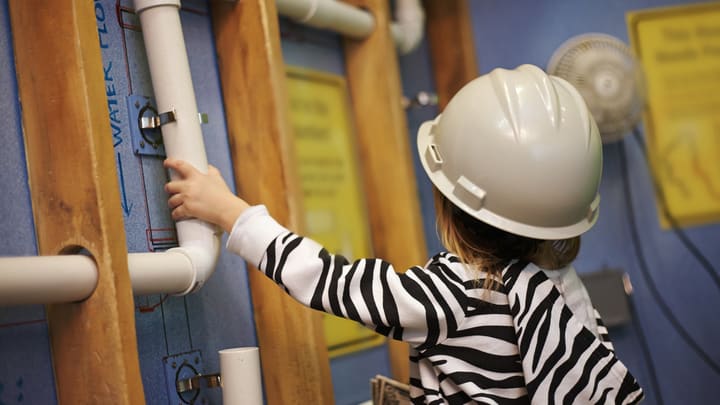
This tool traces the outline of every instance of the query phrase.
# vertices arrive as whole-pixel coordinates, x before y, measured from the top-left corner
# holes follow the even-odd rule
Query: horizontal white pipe
[[[219,350],[221,383],[222,387],[223,405],[263,405],[261,371],[259,353],[258,347],[240,347],[238,348]]]
[[[374,17],[369,13],[351,5],[333,0],[275,0],[279,14],[304,24],[318,28],[330,30],[352,38],[364,38],[370,35],[374,29],[375,25]]]
[[[45,304],[80,301],[90,296],[96,287],[98,279],[98,274],[95,262],[90,257],[81,255],[59,256],[6,257],[0,259],[0,306],[35,304]]]
[[[275,0],[279,14],[300,23],[317,28],[329,30],[351,38],[360,39],[368,37],[375,28],[375,20],[371,13],[346,3],[335,0]],[[391,24],[391,32],[398,51],[402,54],[407,54],[418,46],[424,35],[424,29],[425,15],[419,0],[397,0],[396,5],[396,21]]]
[[[128,266],[134,295],[167,294],[181,294],[193,285],[195,278],[191,258],[184,254],[172,251],[165,252],[143,253],[132,253],[128,255]]]
[[[0,306],[61,303],[82,301],[90,296],[96,287],[98,279],[98,272],[96,264],[90,257],[83,255],[63,255],[57,256],[0,257]],[[181,251],[146,253],[129,253],[128,258],[128,266],[134,295],[164,294],[181,294],[195,283],[192,258]]]

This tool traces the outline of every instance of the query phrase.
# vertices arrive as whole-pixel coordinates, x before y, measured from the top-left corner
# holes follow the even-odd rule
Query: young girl
[[[497,69],[465,85],[436,120],[423,124],[418,133],[418,148],[424,169],[435,187],[437,227],[447,251],[436,255],[428,263],[397,274],[391,264],[379,259],[360,259],[350,264],[343,256],[331,254],[312,240],[293,234],[270,217],[264,205],[251,206],[231,193],[214,167],[204,175],[185,162],[168,159],[166,164],[179,178],[166,186],[174,220],[195,217],[218,225],[230,234],[226,248],[255,265],[303,305],[357,321],[384,335],[410,343],[411,395],[414,403],[465,404],[638,403],[644,395],[635,379],[615,356],[606,333],[571,263],[579,250],[579,235],[588,230],[597,219],[601,165],[601,146],[598,131],[579,93],[568,83],[527,64],[513,70]]]

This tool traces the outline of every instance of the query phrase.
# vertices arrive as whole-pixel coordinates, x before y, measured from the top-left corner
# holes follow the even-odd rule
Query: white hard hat
[[[462,210],[481,221],[511,233],[532,238],[550,240],[567,239],[584,233],[595,223],[598,213],[599,197],[598,190],[602,169],[601,141],[597,127],[581,96],[575,88],[563,79],[548,75],[536,66],[522,65],[513,70],[497,69],[466,84],[450,101],[443,112],[435,120],[423,123],[419,130],[417,141],[420,160],[431,181],[445,197]]]

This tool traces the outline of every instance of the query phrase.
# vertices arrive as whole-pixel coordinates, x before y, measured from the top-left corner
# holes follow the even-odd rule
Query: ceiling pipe
[[[208,164],[199,121],[196,102],[179,14],[180,0],[135,0],[135,7],[141,23],[155,97],[157,104],[165,149],[168,157],[185,160],[203,172],[207,172]],[[183,295],[199,289],[213,273],[219,256],[221,229],[196,219],[176,222],[179,246],[164,252],[129,253],[128,267],[134,295],[144,295],[161,293]],[[0,306],[59,303],[80,301],[89,297],[97,287],[98,271],[95,262],[87,255],[61,255],[57,256],[12,257],[0,257]],[[170,173],[172,179],[176,177],[176,173]]]
[[[368,37],[375,28],[375,19],[371,13],[352,5],[334,0],[275,0],[279,14],[302,24],[317,28],[329,30],[350,38],[361,39]],[[395,13],[396,21],[391,24],[391,32],[398,51],[402,54],[408,54],[419,45],[423,37],[424,32],[425,14],[419,0],[397,0],[395,6]]]

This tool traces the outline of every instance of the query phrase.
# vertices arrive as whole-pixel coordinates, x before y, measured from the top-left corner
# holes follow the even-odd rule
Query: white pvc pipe
[[[299,23],[317,28],[329,30],[351,38],[362,39],[368,37],[375,28],[375,19],[370,13],[349,4],[333,0],[276,0],[278,13]],[[424,30],[425,15],[419,0],[397,0],[395,12],[396,20],[391,26],[391,32],[398,51],[402,54],[407,54],[416,48],[423,38]]]
[[[0,306],[36,304],[45,304],[80,301],[88,297],[96,287],[98,279],[98,274],[95,263],[90,257],[82,255],[68,255],[66,256],[42,256],[2,258],[0,276]]]
[[[198,111],[179,13],[180,0],[135,0],[135,10],[140,20],[157,107],[159,113],[174,112],[175,121],[164,124],[161,128],[165,149],[168,157],[187,161],[202,172],[207,172],[208,164],[198,116]],[[212,225],[195,219],[179,221],[176,225],[180,247],[169,251],[185,254],[191,261],[194,271],[194,278],[183,294],[191,292],[202,286],[214,270],[220,250],[220,230]],[[176,174],[171,172],[171,178],[176,179]]]
[[[397,48],[400,54],[407,54],[416,49],[419,45],[424,35],[425,19],[425,14],[419,0],[396,0],[395,9],[395,23],[391,23],[391,31]]]
[[[82,255],[62,255],[56,256],[0,257],[0,306],[61,303],[82,301],[90,296],[96,287],[98,279],[98,271],[95,263],[90,257]],[[132,288],[134,295],[165,294],[183,294],[195,281],[192,259],[181,250],[175,251],[148,253],[132,253],[128,255],[128,265]]]
[[[263,405],[261,371],[258,347],[241,347],[239,348],[225,349],[219,351],[220,363],[220,371],[223,401],[223,405]]]
[[[182,253],[174,251],[166,252],[144,253],[132,253],[128,255],[128,266],[134,295],[167,294],[181,294],[191,286],[195,279],[191,258]]]
[[[351,5],[333,0],[276,0],[278,13],[300,23],[318,28],[330,30],[352,38],[364,38],[370,35],[374,29],[375,25],[374,17],[369,13]]]
[[[208,165],[198,116],[198,112],[179,14],[180,0],[135,0],[136,11],[140,19],[157,106],[160,113],[174,111],[175,121],[163,124],[161,128],[166,152],[169,157],[186,160],[202,172],[207,172]],[[186,220],[176,223],[179,247],[160,253],[132,253],[128,255],[128,266],[134,294],[141,295],[160,293],[187,294],[201,287],[214,271],[220,252],[221,229],[199,220]],[[93,259],[82,255],[62,256],[8,257],[0,258],[0,306],[82,301],[89,297],[97,286],[98,272]]]

